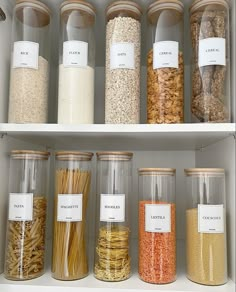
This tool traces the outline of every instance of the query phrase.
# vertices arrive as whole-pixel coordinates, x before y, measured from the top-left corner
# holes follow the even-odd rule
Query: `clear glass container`
[[[138,4],[132,1],[115,1],[107,7],[106,12],[107,23],[106,28],[106,71],[105,94],[105,124],[138,124],[140,121],[140,69],[141,33],[141,10]]]
[[[96,231],[95,254],[94,275],[99,280],[115,282],[124,280],[130,277],[131,271],[131,260],[129,246],[130,233],[129,212],[129,206],[131,202],[132,168],[132,158],[133,154],[128,152],[99,152],[97,155],[97,188]]]
[[[230,122],[231,119],[230,114],[230,95],[231,97],[230,88],[230,28],[229,5],[227,0],[195,0],[190,9],[190,17],[193,53],[192,68],[192,100],[191,104],[192,118],[192,122],[211,122],[215,123]]]
[[[49,153],[47,152],[22,150],[11,151],[9,183],[9,193],[8,216],[6,242],[5,259],[5,266],[4,273],[6,278],[10,280],[29,280],[40,276],[44,273],[45,261],[45,235],[46,227],[47,197],[48,161]]]
[[[95,38],[94,34],[95,20],[95,10],[93,6],[87,2],[82,0],[69,0],[62,3],[61,8],[60,51],[58,97],[58,123],[73,124],[94,124],[94,93],[95,59]]]
[[[12,41],[12,52],[11,71],[10,86],[8,123],[47,123],[48,119],[48,97],[49,75],[49,51],[50,35],[49,31],[50,25],[50,11],[47,6],[40,1],[34,0],[17,0],[16,3],[13,14]]]
[[[225,173],[224,169],[213,168],[213,169],[197,169],[186,169],[187,193],[186,229],[186,247],[187,269],[187,277],[192,281],[200,284],[209,285],[221,285],[227,282],[227,255],[226,232],[226,219],[225,186]]]
[[[172,282],[176,280],[176,220],[175,189],[175,169],[167,168],[142,168],[138,170],[139,176],[139,266],[138,264],[139,277],[146,282],[156,284],[164,284]]]
[[[62,151],[60,152],[56,152],[56,178],[54,204],[54,232],[53,245],[52,268],[52,276],[57,279],[62,280],[73,280],[80,279],[88,275],[89,270],[88,253],[88,237],[87,210],[90,192],[91,178],[91,161],[93,154],[89,152],[67,151]]]
[[[147,14],[148,18],[148,31],[147,46],[148,50],[147,59],[147,122],[150,124],[175,123],[183,123],[184,119],[184,36],[183,17],[184,11],[184,6],[182,2],[178,0],[171,0],[167,1],[163,0],[157,0],[149,6]]]

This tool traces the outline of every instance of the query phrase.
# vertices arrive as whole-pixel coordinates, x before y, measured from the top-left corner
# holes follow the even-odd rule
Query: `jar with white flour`
[[[13,13],[12,42],[12,56],[11,69],[8,123],[47,123],[48,119],[48,97],[49,75],[49,50],[51,13],[48,7],[40,1],[34,0],[17,0]]]
[[[95,56],[95,39],[94,35],[95,13],[94,7],[90,4],[82,0],[64,1],[61,6],[61,28],[59,74],[58,107],[58,124],[94,124],[94,78]]]

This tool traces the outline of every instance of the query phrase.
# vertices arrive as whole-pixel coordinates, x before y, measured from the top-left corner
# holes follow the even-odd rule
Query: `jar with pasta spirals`
[[[129,220],[129,209],[132,173],[132,158],[133,154],[129,152],[101,152],[97,154],[97,173],[96,224],[95,258],[94,269],[94,274],[97,279],[105,281],[115,282],[124,280],[130,277],[131,271],[131,260],[129,248],[130,229]]]
[[[54,230],[53,245],[52,268],[52,276],[57,279],[62,280],[74,280],[84,278],[89,273],[88,252],[88,226],[86,218],[91,182],[91,161],[93,154],[89,152],[69,151],[61,151],[56,153],[56,173],[55,177],[56,181],[55,185],[54,214]]]
[[[40,276],[44,273],[45,261],[45,236],[46,224],[47,202],[47,191],[48,163],[49,153],[40,151],[17,150],[11,152],[9,186],[9,201],[6,243],[5,258],[5,264],[4,273],[6,278],[12,280],[29,280]]]

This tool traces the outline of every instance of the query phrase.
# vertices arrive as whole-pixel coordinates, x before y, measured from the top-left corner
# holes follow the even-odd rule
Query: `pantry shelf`
[[[26,141],[36,144],[49,147],[54,149],[58,147],[63,148],[72,148],[74,147],[87,150],[96,148],[98,150],[119,150],[123,149],[130,150],[197,150],[203,148],[235,134],[235,123],[230,124],[169,124],[153,125],[149,124],[125,125],[96,124],[92,125],[70,125],[48,124],[0,124],[0,133],[4,138],[4,135]]]

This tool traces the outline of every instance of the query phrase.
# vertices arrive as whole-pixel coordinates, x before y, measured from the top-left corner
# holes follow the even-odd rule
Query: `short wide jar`
[[[59,280],[76,280],[85,277],[89,273],[88,250],[88,233],[87,214],[87,210],[89,198],[91,181],[91,161],[93,154],[89,152],[69,151],[56,152],[56,175],[54,209],[54,229],[53,246],[52,269],[52,276]]]
[[[16,0],[16,3],[13,14],[12,37],[12,56],[11,67],[10,86],[8,123],[47,123],[48,119],[48,112],[49,64],[49,58],[50,54],[49,50],[51,13],[48,7],[40,1],[36,0]]]
[[[224,169],[211,168],[209,169],[185,169],[187,184],[187,200],[186,223],[186,248],[187,270],[187,277],[192,281],[200,284],[209,285],[221,285],[227,282],[227,255],[226,232],[226,215],[225,192],[225,173]]]
[[[176,224],[175,189],[175,169],[165,168],[142,168],[138,170],[139,174],[139,266],[138,264],[139,277],[146,282],[156,284],[164,284],[172,282],[176,280]]]
[[[184,119],[184,43],[183,39],[184,31],[183,23],[184,13],[184,7],[182,2],[178,0],[171,0],[167,1],[163,0],[157,0],[149,6],[147,16],[148,14],[148,37],[147,74],[147,122],[150,124],[156,124],[183,123]]]
[[[94,274],[97,279],[105,281],[115,282],[124,280],[129,278],[131,274],[130,240],[130,230],[129,209],[131,202],[132,170],[132,158],[133,154],[129,152],[99,152],[97,155],[97,173],[96,224],[96,232]]]
[[[65,0],[61,6],[60,50],[59,73],[58,96],[58,124],[94,124],[94,90],[95,68],[95,38],[94,34],[95,20],[95,10],[93,6],[84,0]]]
[[[123,1],[115,1],[107,7],[106,14],[107,19],[106,32],[106,71],[105,94],[105,124],[138,124],[140,121],[140,78],[141,24],[141,10],[138,4],[133,1],[125,0]]]
[[[44,273],[45,261],[45,242],[46,224],[47,202],[47,189],[48,167],[48,162],[49,152],[21,150],[11,151],[9,186],[9,203],[7,229],[4,273],[5,277],[10,280],[28,280],[36,278],[40,276]]]

